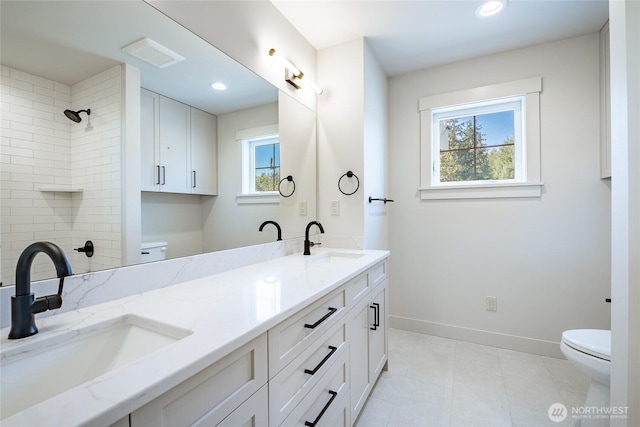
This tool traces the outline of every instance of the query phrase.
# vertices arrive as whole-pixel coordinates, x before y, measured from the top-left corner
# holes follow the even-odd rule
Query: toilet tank
[[[167,246],[168,246],[167,242],[161,241],[155,242],[143,242],[141,245],[141,262],[143,263],[155,261],[165,260],[166,256]]]

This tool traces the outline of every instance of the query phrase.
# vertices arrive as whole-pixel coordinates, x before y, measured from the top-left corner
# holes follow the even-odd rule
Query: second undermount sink
[[[132,315],[127,315],[78,331],[71,331],[43,340],[28,342],[23,346],[2,351],[2,359],[0,363],[1,379],[1,418],[6,418],[28,408],[152,353],[191,334],[188,330]]]

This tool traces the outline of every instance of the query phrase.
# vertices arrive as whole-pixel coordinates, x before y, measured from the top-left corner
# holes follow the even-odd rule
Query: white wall
[[[67,252],[72,249],[71,228],[71,193],[40,192],[39,187],[46,185],[71,185],[71,123],[62,113],[71,103],[71,87],[2,66],[1,70],[2,96],[2,159],[1,183],[2,187],[2,281],[4,285],[15,284],[15,268],[19,255],[25,247],[37,240],[54,240]],[[32,268],[32,279],[47,277],[54,271],[53,266],[43,257],[37,257]]]
[[[278,116],[287,119],[279,122],[279,131],[281,147],[286,147],[280,151],[281,179],[291,174],[296,185],[294,193],[288,197],[280,197],[277,219],[282,228],[283,239],[303,236],[306,225],[309,221],[317,219],[317,187],[316,189],[317,163],[316,150],[317,146],[316,113],[282,91],[279,91]],[[299,215],[299,203],[306,203],[306,215]],[[288,188],[283,182],[283,194],[288,194]]]
[[[364,175],[366,179],[363,184],[364,222],[364,249],[389,249],[389,237],[388,230],[389,216],[394,205],[378,202],[369,203],[368,197],[393,199],[389,193],[388,180],[387,120],[388,115],[387,78],[366,42],[364,46],[364,142]]]
[[[369,204],[368,197],[382,198],[388,196],[387,129],[387,77],[363,38],[318,51],[318,64],[319,84],[325,90],[318,100],[318,206],[319,218],[326,232],[320,239],[326,246],[346,248],[388,249],[388,231],[389,205],[377,202]],[[332,201],[339,202],[339,215],[334,215],[331,210]],[[341,177],[349,171],[353,172],[357,178]],[[338,188],[339,179],[343,193]]]
[[[121,172],[122,90],[121,79],[122,67],[118,65],[71,87],[72,100],[71,105],[72,110],[92,109],[89,117],[82,113],[82,123],[71,123],[71,162],[72,186],[83,188],[83,193],[73,193],[72,198],[73,248],[82,247],[86,240],[91,240],[95,248],[94,256],[89,257],[77,252],[67,252],[75,273],[94,271],[122,266],[122,179]],[[87,126],[90,121],[92,129],[88,131]]]
[[[167,259],[199,254],[203,252],[203,214],[201,196],[197,195],[147,192],[141,192],[141,242],[167,241],[168,245],[166,255]]]
[[[259,233],[258,228],[263,221],[269,219],[278,219],[279,204],[237,204],[236,197],[241,191],[241,148],[236,140],[236,131],[263,126],[274,125],[278,124],[278,107],[276,103],[266,105],[218,116],[218,196],[203,198],[203,226],[204,240],[203,247],[206,252],[232,248],[253,244],[270,242],[275,240],[275,229],[268,228]]]
[[[616,419],[611,421],[611,426],[640,426],[640,325],[640,106],[640,14],[640,1],[609,1],[611,57],[612,179],[612,338],[611,405],[629,407],[628,419]]]
[[[322,243],[332,247],[363,248],[364,230],[364,218],[363,214],[365,173],[363,152],[364,142],[364,42],[362,38],[354,41],[318,51],[318,65],[319,85],[325,90],[318,100],[318,208],[319,220],[323,224],[325,233],[321,238]],[[338,188],[338,179],[348,171],[352,171],[360,181],[360,189],[353,195],[343,195]],[[355,178],[345,178],[341,181],[346,194],[355,190]],[[333,216],[330,210],[332,199],[340,203],[340,216]]]
[[[610,183],[599,179],[599,49],[598,34],[587,36],[489,56],[419,71],[390,79],[390,192],[397,202],[392,207],[390,246],[393,254],[390,315],[393,326],[544,354],[560,355],[558,344],[562,331],[574,328],[609,328],[610,306],[603,301],[610,296]],[[417,192],[420,180],[418,98],[425,96],[536,76],[542,76],[541,111],[542,180],[545,184],[542,197],[531,199],[421,201]],[[498,297],[498,312],[485,311],[485,296]]]
[[[2,260],[3,284],[14,284],[15,264],[19,255],[26,246],[35,241],[46,240],[55,242],[66,252],[77,274],[122,265],[121,245],[120,160],[120,65],[71,87],[2,66],[3,109],[2,114]],[[37,257],[32,272],[32,281],[52,276],[53,265],[44,257]],[[82,112],[82,122],[76,125],[64,116],[63,111],[68,108],[77,110],[91,108],[92,130],[86,132],[87,116]],[[84,244],[85,240],[92,240],[97,248],[93,258],[72,251]],[[39,191],[43,187],[84,188],[82,193]]]

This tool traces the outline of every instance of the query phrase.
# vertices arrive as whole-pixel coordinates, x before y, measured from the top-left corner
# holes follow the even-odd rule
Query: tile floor
[[[470,426],[486,427],[519,426],[539,427],[544,426],[574,426],[576,421],[569,416],[563,423],[552,422],[546,413],[550,405],[559,402],[568,407],[583,405],[589,385],[589,378],[574,368],[568,361],[395,329],[389,329],[389,370],[382,373],[357,423],[357,427],[432,427],[445,426],[449,427]]]

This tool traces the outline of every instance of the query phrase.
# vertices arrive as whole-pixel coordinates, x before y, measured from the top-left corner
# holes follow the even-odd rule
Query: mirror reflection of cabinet
[[[203,195],[217,195],[217,190],[217,122],[216,117],[198,109],[191,107],[190,110],[190,167],[191,193]]]
[[[209,195],[216,195],[216,125],[216,117],[187,105],[147,90],[141,88],[141,190],[146,191]]]

